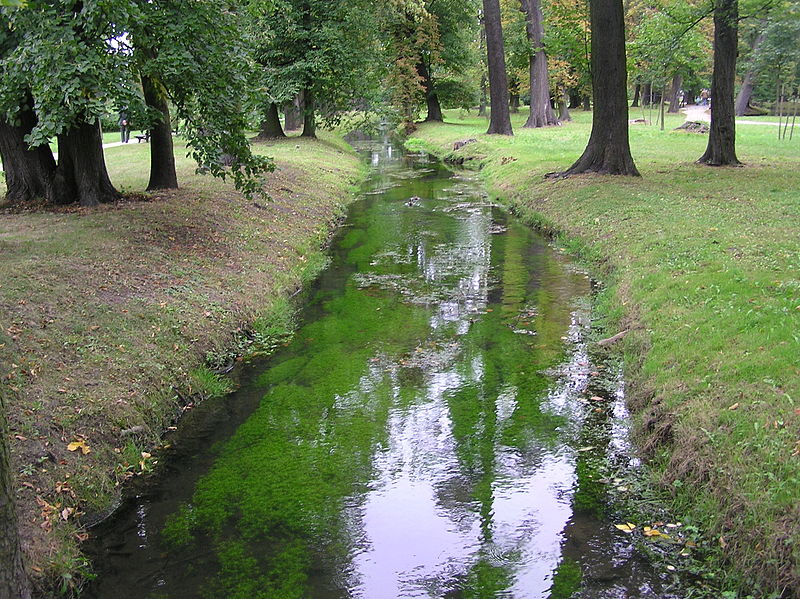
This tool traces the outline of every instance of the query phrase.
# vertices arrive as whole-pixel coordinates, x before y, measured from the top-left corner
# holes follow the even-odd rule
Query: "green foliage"
[[[248,195],[258,194],[262,188],[261,174],[275,169],[272,160],[252,154],[245,133],[249,127],[247,112],[251,90],[247,75],[252,69],[246,39],[241,35],[242,17],[230,6],[209,0],[157,0],[152,2],[142,1],[137,4],[138,10],[130,25],[132,45],[138,73],[159,81],[176,107],[178,118],[184,121],[183,134],[186,138],[190,154],[202,170],[222,179],[231,177],[236,187]],[[150,119],[160,118],[151,114]]]
[[[158,80],[177,109],[177,116],[185,122],[184,131],[192,156],[204,170],[220,178],[231,177],[239,190],[252,195],[261,189],[260,175],[273,167],[270,160],[252,154],[244,134],[249,125],[245,117],[247,57],[239,31],[237,15],[228,6],[208,0],[145,1],[111,0],[106,2],[65,0],[52,1],[34,0],[21,10],[0,9],[0,110],[13,120],[25,95],[32,95],[38,122],[27,139],[31,145],[45,144],[81,122],[93,123],[105,116],[111,107],[142,116],[140,126],[150,125],[159,115],[146,112],[139,84],[140,75]]]
[[[589,68],[590,44],[588,3],[581,0],[553,0],[542,3],[545,23],[544,32],[544,44],[548,57],[551,85],[557,88],[566,88],[577,89],[584,93],[591,93],[591,80]]]
[[[253,75],[254,84],[260,93],[260,106],[265,109],[267,103],[281,103],[291,99],[301,90],[314,99],[313,104],[307,106],[307,111],[316,113],[328,124],[336,124],[344,112],[369,105],[377,93],[379,77],[383,69],[378,41],[377,13],[373,6],[365,0],[276,0],[266,3],[260,0],[252,0],[247,6],[247,36],[258,67]]]
[[[778,9],[771,11],[766,19],[759,22],[759,30],[764,37],[748,65],[759,73],[757,92],[762,98],[775,99],[775,89],[777,84],[787,84],[795,87],[800,80],[800,5],[796,2],[787,2]]]
[[[634,78],[640,81],[652,82],[661,87],[665,86],[674,75],[680,75],[687,78],[698,72],[707,72],[710,66],[711,44],[696,25],[707,12],[707,7],[681,1],[652,8],[645,8],[640,21],[632,33],[633,40],[628,46],[630,68]]]
[[[77,3],[72,0],[38,1],[31,2],[22,10],[1,9],[0,18],[3,25],[6,51],[1,59],[0,109],[13,118],[26,93],[33,95],[39,120],[28,141],[34,145],[43,144],[81,122],[93,122],[104,114],[109,103],[124,101],[135,96],[134,84],[128,76],[131,56],[117,41],[124,36],[130,13],[130,4],[122,1]]]
[[[428,72],[433,92],[450,105],[460,105],[466,103],[475,92],[474,68],[480,59],[474,41],[477,37],[478,9],[476,0],[459,1],[451,0],[397,0],[388,6],[383,15],[382,25],[386,33],[386,47],[393,64],[386,79],[392,94],[391,100],[400,114],[402,120],[408,124],[413,122],[424,99],[422,72]]]

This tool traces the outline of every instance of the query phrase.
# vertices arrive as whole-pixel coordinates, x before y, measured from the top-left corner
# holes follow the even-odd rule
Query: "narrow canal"
[[[389,145],[374,143],[363,148],[374,166],[371,182],[332,244],[330,266],[309,291],[294,339],[269,360],[243,368],[238,392],[195,410],[162,460],[159,473],[96,532],[97,578],[86,595],[105,599],[286,598],[513,597],[517,598],[670,597],[667,578],[658,575],[637,555],[625,534],[596,517],[605,489],[593,468],[607,452],[625,455],[621,383],[614,365],[596,362],[587,350],[589,278],[573,268],[538,236],[489,202],[477,181],[449,171],[425,156],[402,154]]]

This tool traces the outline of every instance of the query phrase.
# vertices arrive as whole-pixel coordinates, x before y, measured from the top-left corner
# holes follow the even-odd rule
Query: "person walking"
[[[121,143],[128,143],[130,135],[130,126],[126,112],[120,112],[119,123],[121,138]]]

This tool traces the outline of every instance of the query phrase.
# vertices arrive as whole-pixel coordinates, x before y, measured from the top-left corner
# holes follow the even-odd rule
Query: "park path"
[[[686,107],[680,110],[685,114],[687,121],[691,121],[710,122],[711,118],[710,113],[710,107],[695,105],[687,105]],[[773,122],[746,120],[748,119],[736,119],[736,124],[751,125],[758,125],[779,126],[779,123]]]

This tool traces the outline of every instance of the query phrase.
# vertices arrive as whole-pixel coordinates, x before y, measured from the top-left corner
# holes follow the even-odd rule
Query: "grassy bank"
[[[625,355],[638,447],[650,458],[655,478],[674,514],[705,532],[728,578],[721,587],[749,589],[759,596],[784,592],[786,596],[800,596],[800,270],[800,198],[796,185],[800,159],[800,140],[777,142],[774,127],[753,125],[738,127],[738,151],[745,168],[709,168],[694,164],[705,148],[706,136],[672,131],[683,117],[668,117],[666,132],[647,125],[631,125],[631,147],[642,177],[579,176],[561,180],[543,179],[544,173],[566,169],[582,152],[590,131],[590,114],[577,112],[575,122],[543,130],[522,130],[523,114],[515,118],[516,137],[485,136],[486,120],[451,114],[448,124],[423,124],[408,144],[469,165],[480,166],[492,193],[528,221],[552,233],[593,265],[609,289],[600,299],[608,335],[630,329],[620,346]],[[478,139],[454,153],[452,142],[471,138]]]
[[[320,249],[364,173],[362,163],[344,143],[332,137],[317,141],[295,138],[257,147],[257,151],[274,156],[279,167],[266,186],[273,199],[246,200],[225,183],[194,173],[195,165],[177,148],[180,191],[143,194],[149,171],[149,145],[137,144],[107,149],[106,157],[113,183],[130,195],[125,202],[96,209],[0,213],[0,363],[3,393],[8,397],[13,457],[24,543],[33,573],[43,587],[56,582],[68,592],[84,563],[79,546],[84,536],[81,525],[108,511],[125,480],[153,467],[162,433],[198,398],[220,394],[230,385],[213,372],[253,345],[264,344],[289,326],[291,308],[285,298],[325,265]]]

